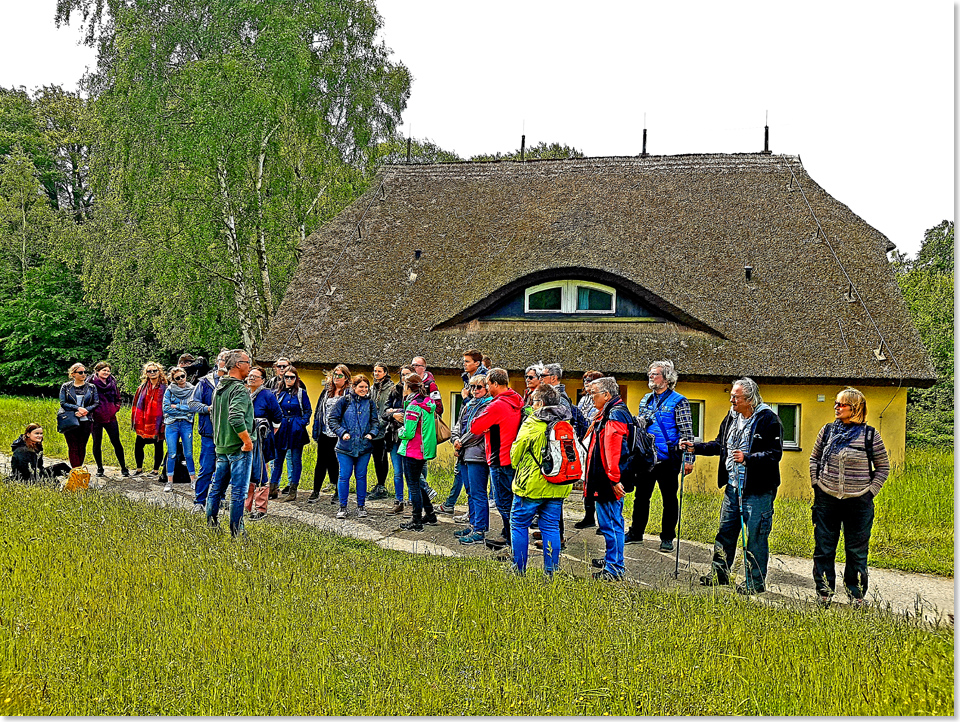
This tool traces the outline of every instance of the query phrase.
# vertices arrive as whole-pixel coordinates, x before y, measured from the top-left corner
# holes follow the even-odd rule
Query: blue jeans
[[[195,485],[195,504],[206,505],[209,487],[216,467],[216,460],[215,443],[213,438],[201,435],[200,440],[199,471]]]
[[[539,514],[539,528],[542,535],[544,559],[544,571],[550,577],[558,567],[561,542],[559,525],[562,514],[562,498],[534,499],[515,495],[511,511],[512,544],[514,564],[520,573],[525,573],[528,559],[529,526],[534,516]]]
[[[818,487],[814,487],[814,500],[812,511],[814,530],[815,549],[813,559],[813,575],[818,594],[833,595],[836,584],[836,553],[842,528],[846,560],[843,581],[848,595],[854,598],[863,598],[868,588],[868,551],[874,517],[874,500],[870,493],[857,497],[838,499],[824,492]]]
[[[208,521],[217,519],[220,503],[225,495],[227,483],[231,485],[230,530],[232,535],[237,536],[244,532],[243,523],[244,503],[248,493],[252,469],[253,452],[239,451],[233,454],[216,454],[216,470],[207,500],[206,513]]]
[[[597,501],[595,507],[598,527],[605,541],[605,563],[604,570],[620,578],[625,573],[624,558],[624,539],[623,498],[616,501],[603,502]]]
[[[455,465],[453,484],[451,491],[444,505],[450,508],[454,507],[462,491],[467,480],[463,468],[463,462],[457,461]]]
[[[299,483],[302,471],[302,447],[285,450],[287,452],[277,452],[285,454],[273,460],[273,467],[270,478],[270,484],[279,484],[284,464],[285,461],[287,465],[287,470],[288,482],[291,488],[297,488]]]
[[[403,468],[400,454],[399,453],[399,442],[390,448],[390,457],[393,470],[395,495],[395,499],[397,503],[403,503]]]
[[[745,583],[748,589],[756,591],[764,590],[769,556],[768,539],[771,530],[776,490],[765,494],[744,496],[742,501],[743,509],[743,520],[746,530]],[[737,546],[741,536],[741,521],[736,489],[727,483],[721,510],[720,527],[716,536],[712,565],[718,581],[725,584],[729,582],[730,570],[735,559]]]
[[[487,480],[489,472],[489,468],[486,463],[478,462],[464,462],[463,464],[468,492],[469,512],[469,522],[474,531],[486,533],[489,528],[489,507],[487,501]]]
[[[491,480],[495,496],[496,507],[503,520],[503,535],[509,545],[511,542],[511,530],[510,514],[513,501],[512,482],[516,473],[512,466],[490,467]]]
[[[358,457],[354,457],[337,451],[339,466],[338,491],[339,503],[340,507],[346,507],[349,495],[350,478],[355,475],[356,483],[356,494],[358,507],[365,506],[367,491],[367,473],[371,456],[369,452]]]
[[[165,436],[167,448],[167,474],[171,482],[175,470],[178,439],[182,441],[184,456],[188,472],[192,477],[196,473],[193,459],[192,438],[193,425],[189,420],[177,420],[165,426]]]

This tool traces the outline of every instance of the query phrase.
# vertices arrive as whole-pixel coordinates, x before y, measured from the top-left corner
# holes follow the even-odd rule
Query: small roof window
[[[546,313],[551,314],[614,314],[616,310],[616,289],[605,285],[586,281],[567,280],[544,283],[527,288],[524,295],[524,312],[530,314]]]

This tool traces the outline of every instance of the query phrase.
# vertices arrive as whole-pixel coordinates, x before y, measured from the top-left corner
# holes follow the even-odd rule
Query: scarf
[[[746,476],[746,464],[734,461],[731,452],[738,450],[745,454],[749,453],[752,444],[753,434],[760,412],[764,410],[773,410],[767,404],[761,403],[756,409],[741,431],[737,422],[740,417],[738,413],[731,411],[734,420],[727,437],[727,449],[726,466],[731,484],[737,489],[738,494],[742,494]]]
[[[831,457],[850,445],[854,441],[858,438],[865,428],[865,424],[845,424],[839,420],[835,420],[831,427],[828,444],[822,455],[822,466],[826,466]]]

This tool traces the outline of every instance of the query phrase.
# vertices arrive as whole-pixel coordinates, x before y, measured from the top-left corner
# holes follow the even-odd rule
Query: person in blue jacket
[[[191,400],[191,405],[197,415],[197,429],[200,436],[199,470],[195,483],[195,495],[193,512],[205,514],[206,500],[216,465],[216,455],[212,421],[210,415],[214,391],[220,380],[226,373],[224,362],[225,353],[221,353],[216,360],[214,370],[197,381]]]
[[[270,482],[271,489],[277,490],[285,461],[288,468],[289,486],[283,501],[292,501],[296,499],[302,468],[302,457],[303,447],[310,442],[307,429],[312,413],[312,408],[308,393],[295,367],[289,364],[283,371],[282,385],[274,392],[282,413],[281,425],[274,438],[276,452]]]
[[[264,383],[267,374],[261,366],[253,366],[245,381],[250,392],[254,411],[254,432],[253,467],[250,487],[245,506],[246,511],[250,512],[250,520],[258,520],[266,516],[270,488],[267,470],[267,462],[275,459],[275,435],[282,423],[283,414],[276,396]]]
[[[356,478],[357,518],[367,517],[365,506],[367,487],[367,472],[373,446],[372,441],[379,431],[380,423],[376,405],[370,397],[370,381],[365,375],[355,375],[351,381],[351,391],[338,399],[329,417],[329,425],[338,438],[336,449],[339,466],[338,492],[340,508],[335,518],[344,519],[347,515],[347,506],[351,475]]]

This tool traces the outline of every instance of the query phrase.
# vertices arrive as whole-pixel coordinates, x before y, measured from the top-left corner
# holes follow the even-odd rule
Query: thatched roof
[[[594,368],[623,376],[644,372],[651,359],[672,358],[685,379],[719,379],[747,375],[770,382],[886,383],[929,386],[936,378],[887,261],[888,239],[823,190],[806,173],[797,157],[757,154],[609,158],[387,166],[365,195],[305,241],[299,267],[256,357],[267,361],[285,352],[305,366],[345,363],[365,367],[380,359],[393,366],[423,353],[432,369],[457,366],[463,349],[479,348],[501,366],[517,371],[535,360],[556,361],[572,371]],[[517,290],[550,278],[589,278],[625,289],[666,320],[658,322],[479,320],[490,307]],[[844,268],[863,300],[850,302]],[[326,286],[321,283],[345,245],[347,250]],[[752,281],[745,281],[745,265],[753,266]],[[817,219],[837,256],[818,232]]]

